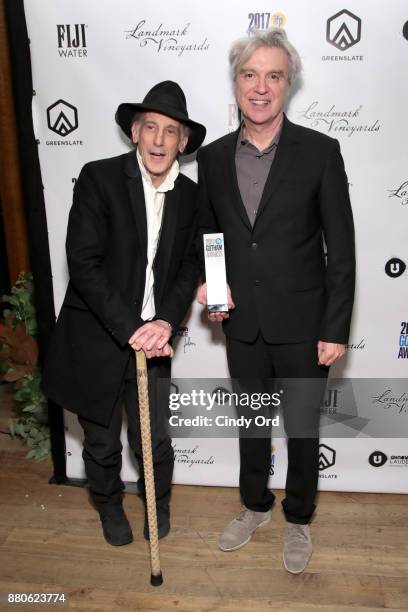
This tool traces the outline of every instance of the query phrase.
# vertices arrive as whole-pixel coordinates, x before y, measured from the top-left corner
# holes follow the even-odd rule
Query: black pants
[[[308,524],[315,509],[315,499],[318,481],[318,466],[319,448],[318,427],[321,401],[329,368],[317,364],[317,343],[279,344],[268,344],[260,334],[254,342],[249,343],[227,338],[227,358],[231,377],[237,380],[241,390],[264,392],[271,379],[284,379],[283,407],[285,424],[285,429],[288,435],[288,468],[286,484],[286,496],[282,503],[286,519],[291,522],[301,524]],[[250,437],[246,434],[240,435],[240,492],[245,507],[255,511],[267,511],[273,504],[275,497],[267,487],[271,463],[271,432],[269,428],[264,437]],[[307,381],[300,379],[312,379]]]
[[[91,497],[97,508],[100,509],[106,504],[118,503],[121,499],[124,486],[120,476],[122,464],[122,445],[120,439],[124,404],[128,422],[128,443],[136,457],[139,467],[141,488],[144,489],[144,478],[137,389],[134,354],[131,354],[121,390],[108,427],[101,426],[82,417],[78,419],[84,431],[83,459]],[[148,368],[149,398],[156,497],[157,502],[169,500],[174,462],[174,455],[168,431],[168,419],[169,413],[168,402],[170,379],[170,361],[167,357],[147,360]]]

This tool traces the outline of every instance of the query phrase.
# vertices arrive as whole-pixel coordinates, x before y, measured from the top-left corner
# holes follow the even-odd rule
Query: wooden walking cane
[[[136,374],[138,389],[140,424],[144,470],[145,488],[148,522],[150,549],[151,571],[151,586],[160,586],[163,582],[160,561],[157,519],[156,502],[152,450],[148,388],[148,382],[146,356],[143,350],[135,351],[136,355]]]

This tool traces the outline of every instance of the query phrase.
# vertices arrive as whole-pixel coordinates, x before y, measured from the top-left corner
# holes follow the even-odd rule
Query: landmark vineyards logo
[[[215,459],[213,455],[206,455],[204,456],[200,454],[200,445],[182,447],[180,448],[175,442],[173,446],[174,456],[174,460],[176,464],[181,464],[189,468],[191,468],[196,465],[212,465],[215,463]]]
[[[66,140],[66,137],[78,128],[78,112],[76,107],[64,100],[58,100],[47,108],[47,124],[49,129],[56,134],[65,140],[47,140],[46,145],[81,145],[84,143],[80,140],[74,141]]]
[[[209,50],[210,44],[206,37],[200,40],[191,40],[190,35],[190,29],[191,23],[183,24],[177,27],[162,24],[150,26],[143,18],[135,27],[125,31],[125,36],[126,40],[132,40],[137,42],[140,48],[154,49],[157,53],[164,52],[174,53],[179,57],[188,52],[203,52]]]
[[[385,390],[372,397],[372,404],[378,404],[384,408],[384,410],[387,410],[397,414],[404,414],[408,412],[408,393],[404,391],[395,392],[391,389],[385,389]]]
[[[88,26],[85,24],[57,24],[57,31],[58,53],[60,57],[71,58],[73,57],[78,58],[82,58],[87,57],[87,53],[86,30]]]
[[[346,345],[346,349],[351,350],[364,350],[366,347],[366,342],[365,338],[363,338],[357,342],[351,342],[347,344]]]
[[[378,119],[374,120],[363,117],[363,105],[353,108],[339,108],[334,104],[321,108],[319,101],[315,100],[305,109],[297,112],[299,118],[303,120],[303,123],[307,123],[310,127],[325,131],[330,134],[336,133],[337,134],[342,133],[346,134],[350,137],[357,133],[374,134],[379,132],[381,127]]]
[[[395,197],[399,199],[401,204],[401,205],[405,206],[408,205],[408,180],[404,182],[401,185],[395,189],[389,190],[389,197]]]

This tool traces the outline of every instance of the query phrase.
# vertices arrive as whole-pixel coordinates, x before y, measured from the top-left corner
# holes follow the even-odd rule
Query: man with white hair
[[[301,69],[300,57],[283,30],[269,30],[235,42],[229,54],[236,99],[243,120],[238,130],[215,141],[199,151],[199,193],[201,210],[200,233],[224,232],[230,312],[209,313],[210,320],[223,322],[230,375],[246,390],[264,390],[269,378],[290,381],[285,389],[283,406],[288,443],[288,467],[285,498],[282,503],[287,523],[283,563],[290,573],[300,573],[305,569],[312,553],[309,524],[314,511],[318,477],[320,403],[330,365],[343,356],[348,338],[353,303],[355,274],[353,222],[346,175],[338,141],[318,132],[289,122],[284,112],[291,88]],[[246,544],[257,527],[269,522],[274,496],[267,488],[271,462],[271,441],[269,432],[253,437],[240,433],[240,492],[244,506],[242,511],[224,530],[218,546],[224,551],[235,550]],[[198,290],[198,302],[207,304],[206,284]],[[304,379],[314,380],[317,384],[305,384]],[[328,247],[325,261],[324,242]]]

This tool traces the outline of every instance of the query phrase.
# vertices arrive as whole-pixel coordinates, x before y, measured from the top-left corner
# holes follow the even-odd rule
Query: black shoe
[[[121,504],[110,505],[105,508],[99,510],[100,517],[104,536],[106,541],[113,546],[120,546],[128,544],[133,541],[133,534],[127,518]]]
[[[169,533],[170,529],[170,516],[169,503],[167,502],[157,503],[157,512],[158,534],[159,539],[163,538]],[[146,507],[145,514],[145,518],[143,534],[145,539],[149,541],[149,533],[147,511]]]

